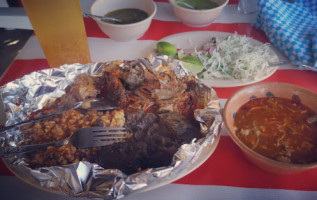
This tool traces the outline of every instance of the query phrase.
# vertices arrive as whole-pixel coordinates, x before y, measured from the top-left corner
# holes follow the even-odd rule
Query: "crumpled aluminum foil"
[[[201,130],[206,136],[198,141],[194,141],[190,144],[186,144],[182,145],[174,156],[173,161],[170,166],[152,169],[137,173],[127,176],[119,170],[113,169],[104,169],[97,164],[86,162],[80,162],[65,166],[44,167],[36,169],[29,168],[27,161],[23,157],[15,156],[4,160],[15,174],[24,181],[32,185],[51,192],[75,196],[83,196],[92,199],[119,199],[133,193],[137,193],[147,191],[165,185],[182,177],[194,170],[208,158],[216,147],[220,137],[219,133],[223,122],[220,112],[221,108],[216,94],[213,89],[200,84],[201,88],[209,99],[208,105],[203,109],[195,110],[195,116],[201,125]],[[28,119],[29,114],[41,109],[63,95],[66,87],[72,83],[78,74],[85,73],[98,76],[101,66],[99,62],[85,65],[78,64],[64,65],[59,68],[49,69],[34,72],[1,87],[1,93],[7,118],[6,125],[10,125]],[[183,76],[190,73],[176,60],[170,60],[164,56],[155,56],[150,63],[148,59],[138,59],[137,61],[141,63],[152,67],[156,70],[162,70],[161,66],[168,66],[176,71],[178,76]],[[0,133],[0,145],[9,144],[13,146],[23,141],[23,135],[17,130],[12,130],[4,133]]]

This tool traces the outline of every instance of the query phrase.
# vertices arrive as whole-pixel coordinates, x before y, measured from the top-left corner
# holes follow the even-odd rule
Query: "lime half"
[[[194,56],[185,56],[180,59],[180,60],[183,66],[187,69],[191,71],[192,73],[197,74],[201,72],[205,69],[199,58],[198,58]]]
[[[165,55],[172,56],[172,57],[176,55],[177,54],[177,50],[175,46],[168,42],[163,41],[159,41],[161,42],[158,42],[156,46],[157,48],[158,53]]]

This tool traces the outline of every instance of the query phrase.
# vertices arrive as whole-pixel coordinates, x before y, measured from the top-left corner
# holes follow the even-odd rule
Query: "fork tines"
[[[126,138],[125,134],[127,134],[126,129],[123,127],[98,127],[94,128],[92,133],[91,136],[92,136],[94,140],[109,141],[109,140],[114,141],[117,139],[124,139]]]

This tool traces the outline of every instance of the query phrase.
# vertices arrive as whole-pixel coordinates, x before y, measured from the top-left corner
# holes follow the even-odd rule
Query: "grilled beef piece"
[[[126,126],[129,131],[134,133],[133,137],[122,143],[117,143],[113,145],[104,147],[99,153],[97,160],[100,165],[105,168],[120,169],[127,174],[131,174],[143,169],[152,168],[167,166],[171,164],[174,155],[180,146],[185,143],[189,143],[194,138],[200,139],[202,136],[198,128],[194,127],[189,120],[188,120],[180,114],[176,113],[167,113],[160,115],[152,113],[145,113],[141,111],[134,111],[136,112],[127,113],[126,122]]]

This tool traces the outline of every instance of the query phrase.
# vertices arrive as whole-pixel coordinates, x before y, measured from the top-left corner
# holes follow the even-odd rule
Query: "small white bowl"
[[[204,27],[209,25],[215,21],[219,16],[223,9],[228,3],[229,0],[211,0],[214,2],[218,4],[220,6],[211,9],[201,10],[188,9],[177,5],[175,0],[169,0],[169,1],[173,8],[175,14],[177,18],[181,20],[183,24],[193,27]]]
[[[134,23],[130,24],[113,24],[109,23],[96,19],[95,20],[102,31],[107,35],[113,40],[123,42],[131,41],[139,39],[148,29],[151,23],[152,19],[156,13],[157,10],[156,5],[152,0],[96,0],[92,5],[90,9],[91,14],[95,15],[102,16],[110,12],[118,9],[131,8],[135,8],[140,9],[146,12],[149,16],[145,19],[139,22]]]

